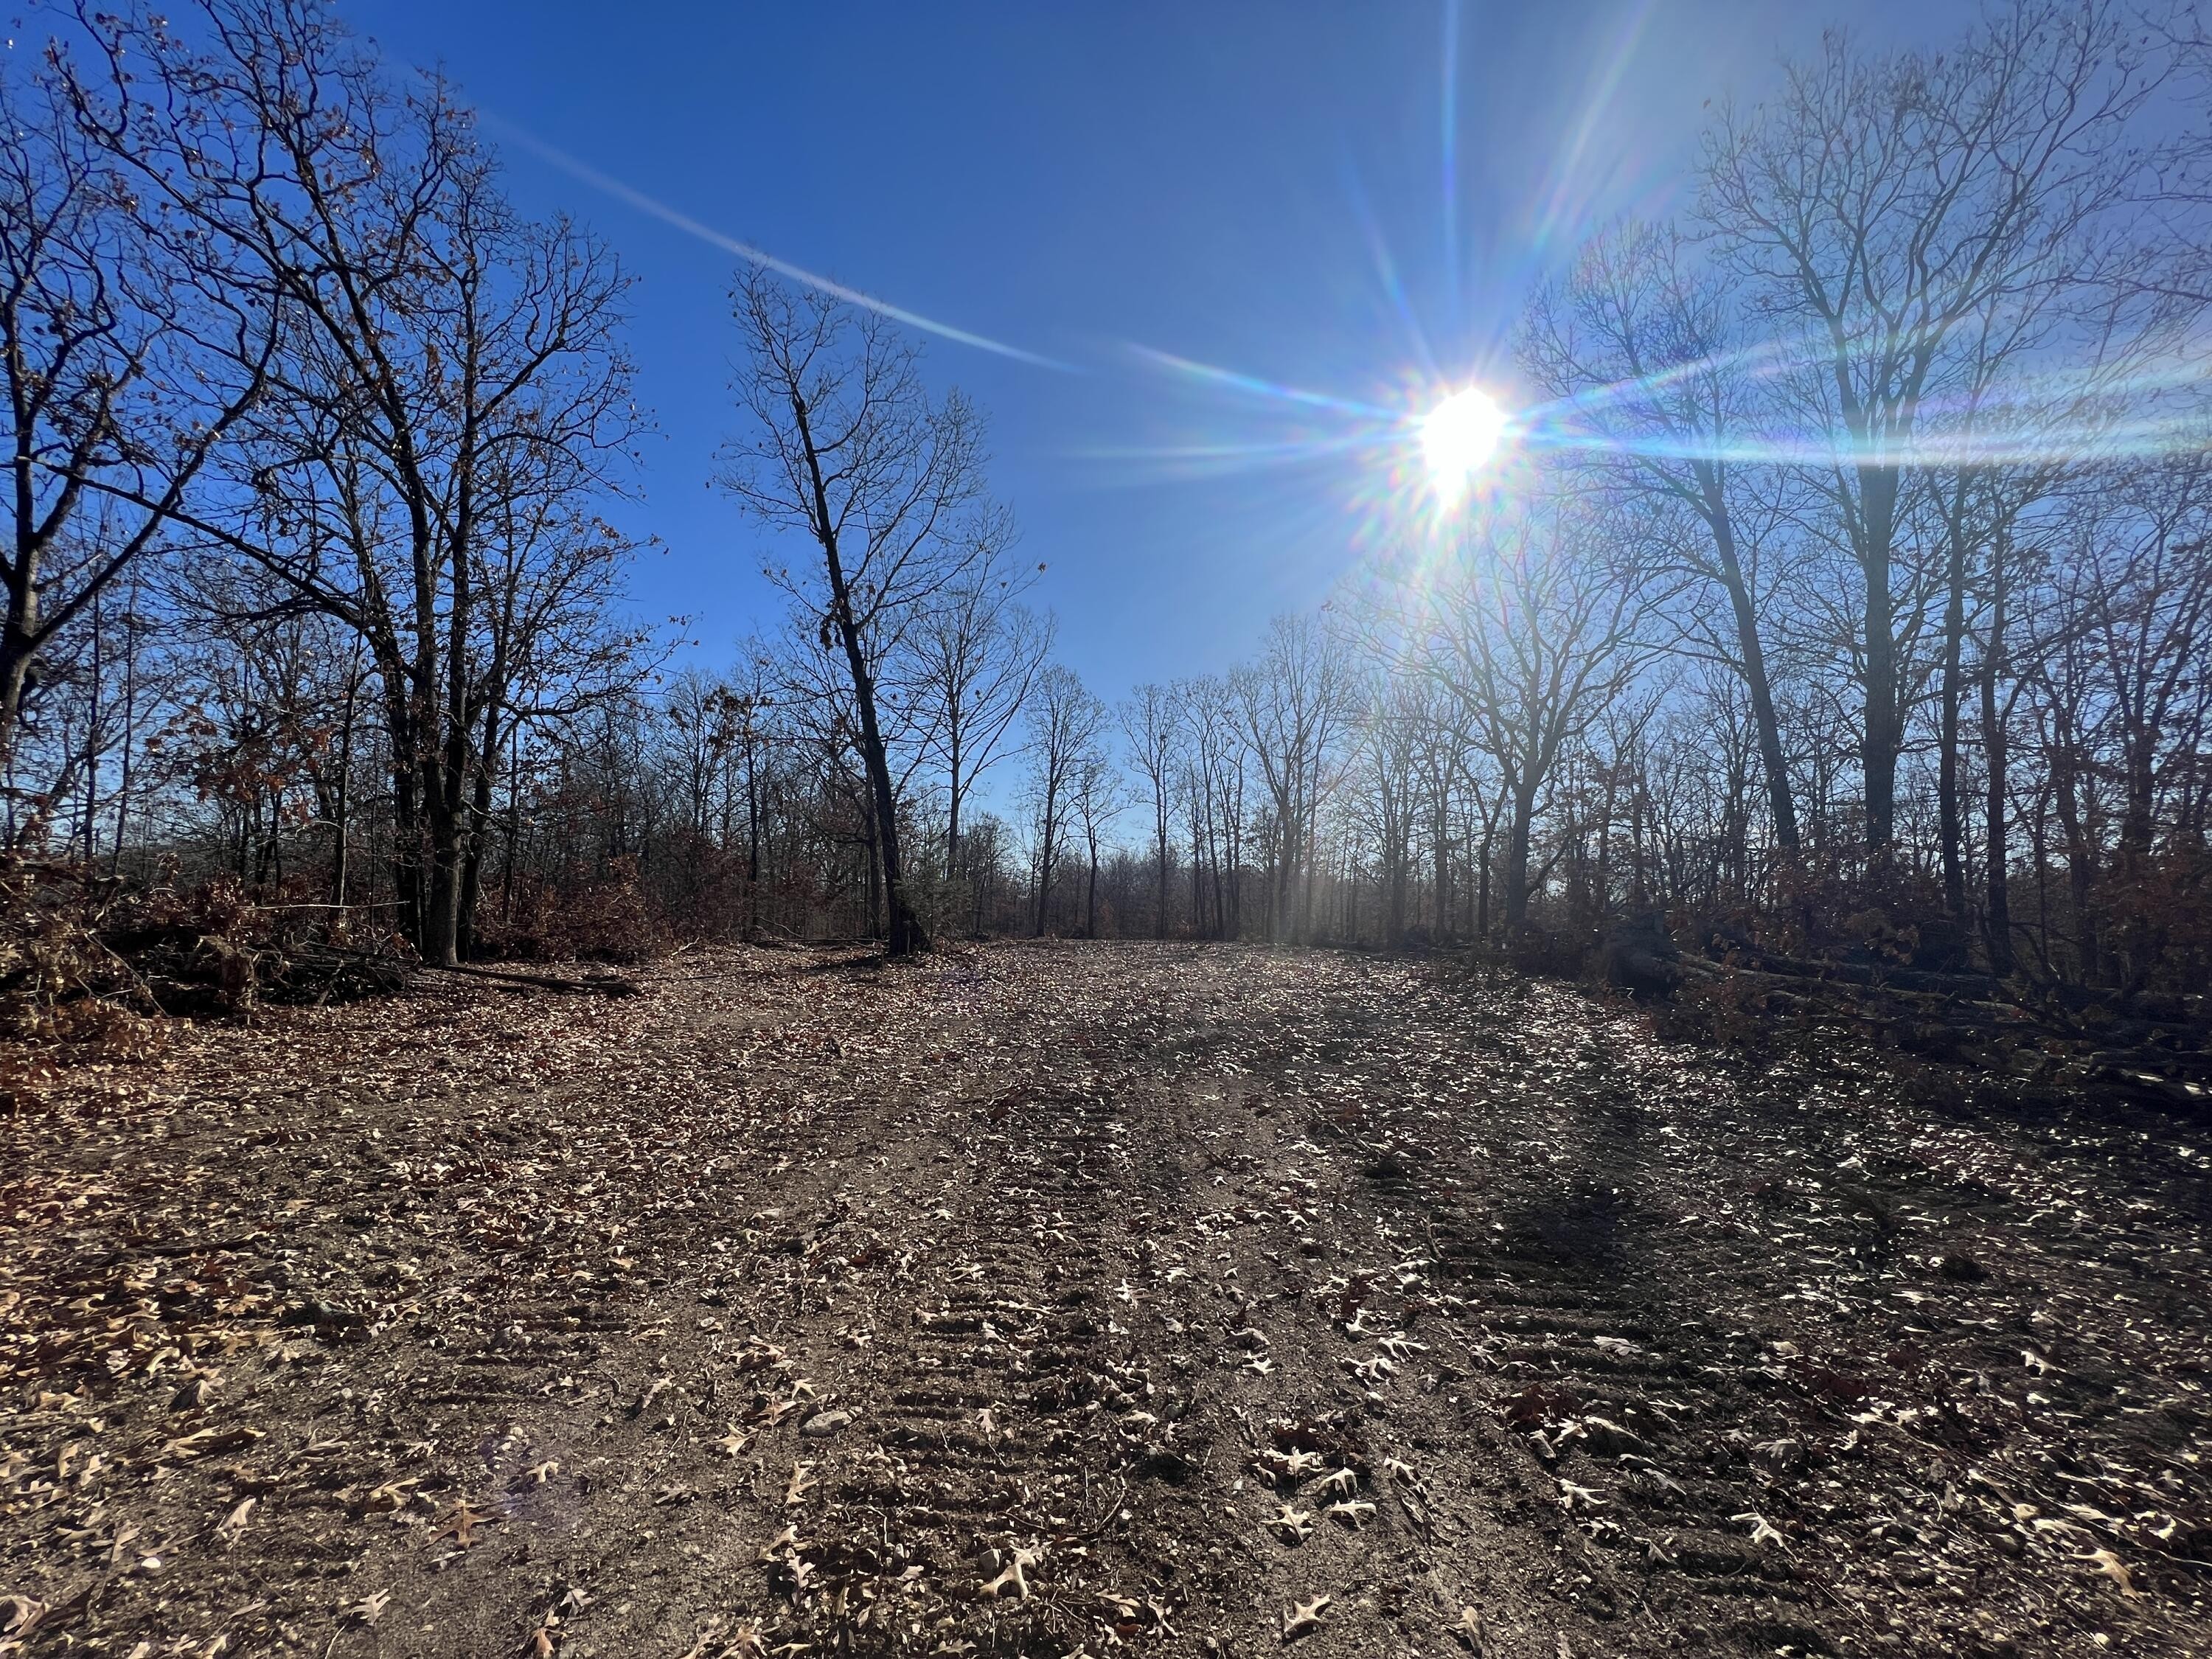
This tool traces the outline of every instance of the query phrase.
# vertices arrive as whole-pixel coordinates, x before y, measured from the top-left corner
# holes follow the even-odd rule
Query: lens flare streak
[[[1133,343],[1127,349],[1139,358],[1183,376],[1291,405],[1326,410],[1363,418],[1397,419],[1397,412],[1352,399],[1276,383],[1237,371],[1210,365]]]
[[[727,235],[544,141],[525,129],[480,108],[477,116],[517,145],[578,180],[708,245],[774,271],[793,282],[951,342],[1037,367],[1066,373],[1081,373],[1074,365],[945,323],[840,283]]]

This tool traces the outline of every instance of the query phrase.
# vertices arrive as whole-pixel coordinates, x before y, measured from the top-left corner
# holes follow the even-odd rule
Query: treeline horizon
[[[879,938],[897,955],[946,938],[1013,933],[1492,948],[1564,969],[1618,932],[2136,993],[2198,993],[2212,974],[2212,414],[2205,377],[2212,288],[2211,52],[2193,11],[2057,0],[2002,9],[1942,51],[1873,52],[1836,33],[1758,103],[1715,108],[1680,216],[1607,225],[1531,295],[1498,374],[1522,405],[1504,453],[1460,496],[1449,478],[1318,611],[1273,622],[1241,667],[1101,698],[1054,658],[1056,620],[1034,604],[1043,562],[991,494],[983,413],[925,378],[919,347],[882,316],[747,268],[732,290],[737,384],[715,480],[750,524],[787,608],[720,672],[669,670],[674,641],[621,620],[633,545],[604,516],[641,479],[620,259],[581,227],[518,215],[469,113],[436,79],[392,76],[324,9],[283,0],[203,0],[176,21],[58,8],[45,58],[7,69],[0,321],[16,424],[0,703],[10,849],[163,879],[222,880],[261,903],[328,906],[333,933],[451,963],[474,956],[643,955],[678,939]]]

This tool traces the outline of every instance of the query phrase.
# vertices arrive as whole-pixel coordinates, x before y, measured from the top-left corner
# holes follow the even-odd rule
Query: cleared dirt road
[[[1973,1097],[1942,1073],[1903,1078],[1842,1046],[1753,1073],[1570,988],[1341,954],[1191,946],[1030,945],[959,950],[904,968],[793,951],[679,958],[627,1002],[451,989],[197,1036],[163,1066],[69,1073],[3,1124],[0,1575],[0,1652],[633,1655],[1480,1653],[2200,1653],[2211,1650],[2209,1164],[2200,1125]]]

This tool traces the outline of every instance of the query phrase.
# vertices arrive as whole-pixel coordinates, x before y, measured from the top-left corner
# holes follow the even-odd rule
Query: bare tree
[[[737,386],[754,431],[724,448],[723,485],[767,526],[800,533],[813,545],[805,566],[770,563],[768,573],[817,622],[823,640],[842,653],[852,690],[855,740],[871,790],[893,956],[923,949],[927,939],[908,884],[900,840],[899,806],[879,718],[878,685],[889,658],[909,643],[936,604],[975,571],[990,540],[964,532],[963,516],[982,493],[981,423],[957,393],[933,400],[920,380],[918,349],[878,316],[815,293],[795,294],[764,267],[741,272],[734,294],[735,313],[748,354]]]
[[[1405,945],[1408,921],[1408,890],[1413,873],[1413,849],[1423,780],[1421,763],[1424,750],[1433,746],[1436,734],[1419,682],[1398,679],[1386,672],[1370,676],[1357,758],[1357,781],[1349,804],[1352,818],[1369,836],[1378,856],[1383,904],[1383,942],[1395,948]]]
[[[1778,96],[1751,111],[1724,109],[1705,142],[1699,214],[1755,311],[1781,331],[1778,347],[1801,371],[1776,382],[1793,391],[1796,416],[1825,438],[1830,458],[1802,468],[1859,580],[1858,666],[1864,694],[1861,737],[1867,845],[1881,860],[1894,842],[1895,777],[1911,687],[1900,667],[1895,569],[1911,492],[1923,482],[1926,410],[1958,375],[1961,342],[1976,319],[2073,275],[2067,256],[2093,219],[2120,210],[2137,191],[2146,158],[2128,144],[2130,124],[2163,78],[2166,59],[2139,38],[2132,14],[2106,0],[2039,0],[1988,14],[1984,26],[1949,52],[1867,56],[1832,33],[1813,61],[1790,65]]]
[[[1103,837],[1130,802],[1124,781],[1103,742],[1104,713],[1103,707],[1088,749],[1079,757],[1073,788],[1075,821],[1084,840],[1087,872],[1084,928],[1085,938],[1099,938],[1098,892]]]
[[[1166,688],[1150,683],[1139,686],[1121,706],[1119,718],[1132,761],[1145,784],[1152,810],[1152,849],[1157,878],[1154,926],[1155,938],[1165,939],[1169,926],[1169,890],[1171,856],[1170,817],[1175,781],[1179,763],[1178,724],[1173,693]]]
[[[0,355],[11,413],[9,532],[0,557],[6,617],[0,623],[0,767],[10,758],[27,686],[35,683],[40,657],[139,556],[161,544],[209,463],[256,396],[277,335],[276,310],[260,297],[165,258],[160,227],[149,222],[127,172],[80,120],[67,49],[57,42],[49,70],[27,75],[15,61],[0,69]]]
[[[1584,461],[1612,478],[1634,514],[1656,573],[1678,569],[1717,590],[1726,611],[1719,625],[1695,604],[1680,618],[1692,652],[1723,663],[1743,679],[1757,724],[1772,830],[1785,858],[1799,854],[1797,819],[1776,716],[1761,613],[1770,614],[1778,525],[1773,502],[1749,488],[1754,471],[1737,458],[1759,435],[1758,387],[1728,291],[1674,227],[1625,224],[1591,241],[1564,282],[1538,294],[1522,333],[1522,359],[1553,396],[1566,400],[1577,441],[1590,442]]]
[[[1430,658],[1478,743],[1499,769],[1508,811],[1504,919],[1509,930],[1521,929],[1528,919],[1531,836],[1540,798],[1563,757],[1627,687],[1650,653],[1643,632],[1648,607],[1635,582],[1606,561],[1594,525],[1553,501],[1509,517],[1490,516],[1468,527],[1449,583],[1440,585],[1429,599],[1437,648]]]
[[[1236,677],[1201,676],[1178,682],[1170,690],[1170,702],[1178,729],[1176,781],[1192,847],[1190,921],[1193,935],[1233,939],[1241,932],[1242,879],[1247,828],[1245,801],[1248,747],[1242,737],[1242,706]],[[1268,845],[1279,839],[1267,831]]]
[[[2194,743],[2175,739],[2196,730],[2190,716],[2204,706],[2206,653],[2212,649],[2212,459],[2200,454],[2131,470],[2116,479],[2085,527],[2076,556],[2064,578],[2085,623],[2085,641],[2111,714],[2118,790],[2118,857],[2124,870],[2138,871],[2153,851],[2159,834],[2160,800],[2203,763]]]
[[[628,283],[609,251],[563,221],[522,221],[500,193],[495,161],[475,142],[472,120],[435,78],[397,84],[326,13],[274,0],[206,0],[189,35],[141,16],[102,25],[106,74],[71,82],[77,114],[161,218],[168,258],[283,318],[262,388],[224,461],[236,488],[205,511],[170,516],[279,576],[300,605],[337,618],[361,635],[379,678],[393,786],[395,884],[417,949],[430,960],[452,963],[465,947],[501,714],[527,678],[557,706],[600,672],[632,672],[626,639],[605,634],[603,616],[629,544],[589,517],[583,503],[612,486],[638,425],[618,336]]]
[[[1047,928],[1053,883],[1084,778],[1097,757],[1107,717],[1104,707],[1066,667],[1054,664],[1039,673],[1030,721],[1030,759],[1031,770],[1029,793],[1036,828],[1035,933],[1042,938]],[[1092,798],[1103,825],[1107,799],[1102,792]]]
[[[1235,675],[1231,684],[1241,738],[1262,772],[1273,806],[1274,881],[1269,903],[1273,937],[1284,940],[1304,935],[1310,915],[1311,881],[1301,890],[1301,878],[1309,876],[1320,807],[1331,781],[1330,765],[1358,708],[1350,656],[1338,639],[1313,617],[1278,617],[1269,623],[1259,661]]]
[[[1012,558],[1012,522],[1001,512],[980,518],[971,532],[977,541],[969,568],[933,603],[913,635],[911,677],[917,694],[927,700],[933,728],[930,747],[945,769],[947,793],[946,867],[957,867],[962,808],[975,781],[1006,754],[1006,741],[1024,708],[1050,649],[1055,627],[1049,615],[1041,617],[1018,603],[1043,567],[1024,569]]]

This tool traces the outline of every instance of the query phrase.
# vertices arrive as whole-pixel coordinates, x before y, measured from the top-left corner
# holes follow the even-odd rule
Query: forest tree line
[[[583,228],[520,215],[469,112],[436,77],[393,75],[323,9],[285,0],[204,0],[180,15],[52,13],[52,48],[7,62],[0,329],[15,427],[0,708],[10,845],[106,867],[223,880],[448,963],[471,955],[641,951],[669,939],[882,937],[894,951],[989,933],[1512,947],[1564,961],[1621,927],[2095,986],[2190,989],[2212,972],[2212,547],[2207,46],[2191,13],[2056,0],[2001,9],[1942,52],[1875,52],[1835,34],[1757,103],[1715,108],[1679,216],[1608,225],[1534,294],[1493,375],[1521,406],[1507,453],[1464,500],[1423,503],[1320,611],[1273,623],[1243,666],[1102,697],[1057,660],[1038,559],[991,492],[982,412],[927,378],[918,347],[883,316],[748,269],[732,289],[734,398],[715,476],[787,604],[722,673],[672,670],[667,636],[618,622],[635,544],[607,521],[640,479],[620,260]]]

